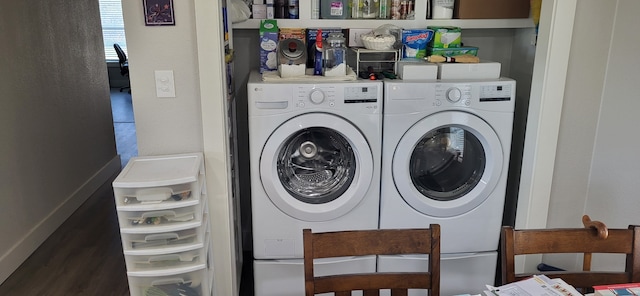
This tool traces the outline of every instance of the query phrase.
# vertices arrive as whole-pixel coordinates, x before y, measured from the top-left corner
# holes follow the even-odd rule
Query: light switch
[[[175,88],[173,72],[172,70],[155,70],[156,93],[158,98],[176,98],[175,92]]]

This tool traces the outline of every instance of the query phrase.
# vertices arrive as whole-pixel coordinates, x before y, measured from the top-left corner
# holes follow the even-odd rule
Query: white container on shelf
[[[453,15],[454,8],[454,4],[455,0],[431,0],[432,2],[432,11],[431,9],[433,19],[452,19]]]

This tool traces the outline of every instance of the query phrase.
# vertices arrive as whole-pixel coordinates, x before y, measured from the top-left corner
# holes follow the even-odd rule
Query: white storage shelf
[[[415,3],[415,18],[412,20],[369,19],[311,19],[311,1],[299,1],[299,19],[277,19],[279,27],[299,28],[314,27],[334,27],[359,29],[376,28],[384,24],[390,24],[407,29],[425,28],[428,26],[456,26],[465,29],[515,28],[530,28],[535,26],[531,18],[519,19],[450,19],[446,20],[426,19],[427,5],[427,1],[422,0]],[[232,24],[233,29],[258,29],[261,20],[257,19],[250,19],[246,21]]]
[[[116,206],[131,295],[210,295],[212,281],[210,245],[206,188],[204,180],[204,168],[203,157],[201,153],[164,156],[133,157],[113,182]]]

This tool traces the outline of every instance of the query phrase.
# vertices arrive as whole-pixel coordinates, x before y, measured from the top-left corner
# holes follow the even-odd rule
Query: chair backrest
[[[119,45],[120,44],[114,43],[114,48],[118,56],[119,60],[119,64],[120,72],[122,76],[128,76],[129,72],[128,66],[128,62],[127,57],[125,53]]]
[[[436,224],[431,224],[428,229],[404,229],[347,231],[314,233],[309,229],[303,229],[305,284],[306,296],[311,296],[317,294],[334,292],[336,296],[342,296],[351,295],[351,291],[362,290],[365,296],[379,295],[380,289],[391,289],[391,296],[408,295],[408,289],[428,289],[431,296],[439,296],[440,286],[440,226]],[[313,260],[319,258],[377,255],[393,255],[396,254],[429,254],[427,272],[380,272],[323,276],[315,276]]]
[[[127,61],[127,58],[125,53],[119,44],[116,43],[113,45],[115,50],[117,54],[119,59],[119,63],[122,64]]]
[[[625,270],[620,272],[586,270],[578,271],[561,271],[541,272],[552,278],[560,278],[569,284],[577,288],[588,289],[595,285],[603,285],[621,283],[640,282],[640,226],[631,226],[627,229],[608,229],[608,236],[604,238],[600,237],[595,228],[541,229],[515,230],[509,226],[503,226],[501,236],[501,252],[502,284],[506,284],[524,279],[532,275],[531,273],[521,274],[515,274],[515,255],[565,253],[601,253],[622,254],[626,255],[626,263]]]

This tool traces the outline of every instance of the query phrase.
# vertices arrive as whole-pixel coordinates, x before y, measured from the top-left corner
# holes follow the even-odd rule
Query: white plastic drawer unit
[[[208,264],[207,257],[208,246],[200,245],[195,248],[177,252],[164,254],[142,255],[129,255],[125,254],[125,259],[128,272],[138,272],[163,270],[175,268],[195,266],[204,264]]]
[[[140,255],[163,254],[183,250],[186,248],[193,248],[204,245],[205,239],[205,233],[208,233],[208,223],[205,215],[200,226],[184,229],[179,229],[167,232],[151,233],[121,233],[121,237],[123,245],[123,251],[125,255]]]
[[[201,153],[164,156],[133,157],[113,182],[114,193],[116,198],[116,207],[120,210],[125,210],[129,211],[151,209],[164,209],[198,203],[204,188],[204,168]]]
[[[118,217],[121,233],[135,233],[168,232],[180,229],[195,227],[202,225],[203,207],[206,203],[203,199],[203,204],[199,203],[195,205],[183,207],[160,210],[142,211],[118,211]]]
[[[135,272],[128,272],[128,277],[131,296],[162,295],[195,295],[199,296],[210,295],[211,292],[209,284],[208,270],[204,264],[199,266],[187,268],[178,273],[158,272],[158,275],[136,275]]]

